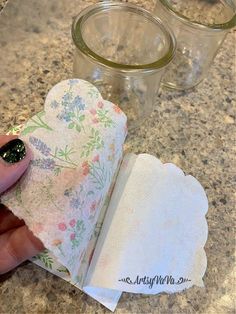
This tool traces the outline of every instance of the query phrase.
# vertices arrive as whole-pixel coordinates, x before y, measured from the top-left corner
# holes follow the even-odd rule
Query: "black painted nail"
[[[0,157],[5,161],[9,163],[14,163],[18,162],[24,158],[26,154],[26,149],[23,141],[19,139],[14,139],[3,145],[0,149]]]

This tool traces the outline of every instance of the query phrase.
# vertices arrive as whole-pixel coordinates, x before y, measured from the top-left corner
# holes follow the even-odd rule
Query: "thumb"
[[[44,247],[41,241],[33,235],[33,233],[28,229],[26,225],[24,225],[17,228],[9,230],[8,232],[3,233],[0,237],[0,248],[1,246],[0,255],[0,275],[5,273],[14,268],[24,261],[34,256],[44,249]]]
[[[15,136],[0,135],[0,194],[6,190],[16,182],[20,178],[27,168],[29,164],[31,158],[31,154],[29,150],[25,145],[22,140],[19,139]]]

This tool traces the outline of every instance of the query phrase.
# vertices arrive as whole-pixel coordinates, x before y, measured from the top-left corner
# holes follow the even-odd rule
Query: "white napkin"
[[[127,155],[122,164],[93,257],[84,287],[85,292],[93,291],[94,287],[107,288],[127,292],[155,294],[161,292],[174,293],[190,287],[194,285],[203,286],[202,278],[205,272],[207,263],[204,248],[207,237],[207,225],[205,217],[208,206],[206,195],[202,187],[194,177],[185,175],[179,168],[172,164],[163,164],[155,157],[146,154],[136,155]]]
[[[126,117],[118,107],[102,98],[97,89],[86,81],[74,79],[61,82],[50,91],[46,99],[44,111],[31,118],[23,128],[14,128],[12,133],[20,133],[21,137],[33,151],[33,160],[28,171],[14,187],[2,196],[2,202],[12,210],[18,217],[23,218],[30,229],[44,243],[46,250],[32,259],[34,263],[61,277],[85,292],[113,311],[123,291],[136,293],[153,294],[164,292],[172,293],[181,291],[194,285],[203,286],[203,277],[207,264],[204,246],[207,239],[207,225],[205,216],[208,207],[206,194],[198,181],[192,176],[184,175],[183,171],[172,164],[163,164],[154,156],[143,154],[137,156],[132,154],[125,156],[122,162],[122,148],[126,134]]]

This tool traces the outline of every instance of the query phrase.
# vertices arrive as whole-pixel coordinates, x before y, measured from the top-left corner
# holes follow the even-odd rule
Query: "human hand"
[[[34,236],[32,232],[28,229],[23,220],[18,219],[13,213],[2,204],[0,202],[0,274],[4,274],[14,268],[21,263],[35,255],[44,248],[40,240]],[[12,136],[0,135],[0,195],[14,184],[22,175],[28,167],[31,157],[31,153],[24,145],[22,141],[18,140],[16,142],[17,136]]]

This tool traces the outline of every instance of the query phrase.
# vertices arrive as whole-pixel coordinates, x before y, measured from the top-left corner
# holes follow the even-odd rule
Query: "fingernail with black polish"
[[[0,157],[5,161],[9,163],[14,163],[18,162],[24,158],[26,154],[26,149],[23,141],[19,139],[14,139],[3,145],[0,149]]]

